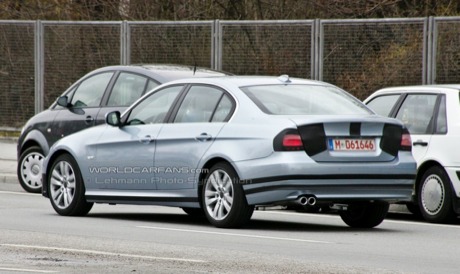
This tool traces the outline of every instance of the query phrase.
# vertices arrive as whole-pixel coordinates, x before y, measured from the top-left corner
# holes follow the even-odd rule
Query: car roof
[[[439,91],[456,90],[456,91],[460,90],[460,84],[436,84],[432,85],[420,85],[406,86],[402,86],[383,88],[375,92],[382,92],[401,91],[409,91],[407,92],[416,91]]]
[[[297,78],[291,78],[287,75],[277,76],[261,76],[253,75],[245,76],[229,75],[231,76],[226,76],[207,78],[196,78],[182,79],[174,81],[167,84],[188,83],[204,83],[220,85],[233,86],[240,87],[258,85],[268,85],[287,84],[285,85],[294,84],[301,84],[316,85],[336,87],[334,85],[324,82],[313,80]]]
[[[89,73],[92,74],[104,71],[116,70],[120,70],[134,72],[143,74],[154,78],[162,83],[168,82],[179,79],[195,77],[211,77],[218,76],[233,75],[233,74],[226,72],[214,70],[209,68],[193,66],[174,64],[133,64],[131,65],[120,65],[108,66],[100,68]]]
[[[423,85],[401,86],[389,87],[380,89],[376,91],[364,100],[364,102],[368,102],[370,98],[371,99],[377,96],[384,95],[399,93],[440,93],[459,92],[460,88],[460,84],[435,84],[431,85]]]

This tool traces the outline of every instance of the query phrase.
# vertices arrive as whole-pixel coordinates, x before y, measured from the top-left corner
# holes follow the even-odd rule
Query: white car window
[[[446,105],[446,100],[445,96],[442,96],[440,102],[440,103],[437,120],[436,123],[436,133],[439,134],[446,134],[447,132],[447,124]]]
[[[429,126],[432,121],[434,114],[434,109],[436,104],[437,94],[409,94],[404,101],[399,110],[397,114],[396,118],[403,122],[406,126],[411,134],[427,134]]]
[[[374,98],[372,101],[368,102],[367,105],[370,108],[375,112],[380,115],[385,116],[390,116],[390,113],[395,104],[399,98],[401,94],[395,94],[393,95],[385,95]]]

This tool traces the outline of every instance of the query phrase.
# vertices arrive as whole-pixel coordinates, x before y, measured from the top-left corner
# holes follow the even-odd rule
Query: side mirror
[[[66,107],[66,109],[69,105],[68,97],[66,96],[62,96],[58,98],[57,103],[59,106]]]
[[[106,119],[106,123],[110,125],[116,127],[114,126],[121,127],[122,123],[121,124],[120,113],[119,111],[113,111],[108,113],[107,112]]]

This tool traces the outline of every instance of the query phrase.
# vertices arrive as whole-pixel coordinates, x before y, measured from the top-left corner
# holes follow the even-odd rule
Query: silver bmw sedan
[[[344,222],[351,227],[371,228],[380,224],[388,213],[389,204],[411,200],[417,166],[412,156],[410,134],[400,121],[377,115],[350,94],[331,84],[283,76],[278,77],[260,76],[229,76],[178,80],[159,86],[136,101],[122,114],[116,111],[107,114],[106,123],[65,137],[53,145],[43,164],[43,195],[49,198],[54,209],[60,215],[72,216],[88,214],[94,203],[163,205],[183,208],[186,213],[193,215],[204,215],[215,227],[240,227],[249,221],[256,205],[287,205],[296,204],[326,207],[337,210]]]

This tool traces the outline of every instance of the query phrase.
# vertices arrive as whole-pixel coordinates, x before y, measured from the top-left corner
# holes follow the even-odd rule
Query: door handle
[[[212,139],[212,136],[206,133],[203,133],[198,136],[194,138],[197,140],[200,141],[208,141]]]
[[[94,120],[95,119],[91,116],[87,116],[85,119],[85,123],[88,124],[92,123]]]
[[[416,140],[418,141],[413,142],[413,146],[428,146],[428,142],[425,142],[421,140]]]
[[[139,142],[140,140],[140,143],[147,144],[149,144],[152,140],[151,136],[149,135],[144,136],[146,137],[140,138]]]

